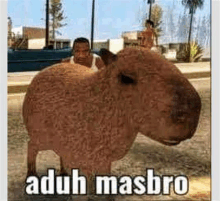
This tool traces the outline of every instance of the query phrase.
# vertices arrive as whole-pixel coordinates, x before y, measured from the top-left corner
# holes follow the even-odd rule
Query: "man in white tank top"
[[[75,39],[72,50],[72,54],[75,55],[68,58],[62,60],[62,62],[69,62],[72,64],[76,63],[79,64],[83,65],[90,68],[95,72],[96,72],[100,69],[105,66],[101,58],[97,55],[91,53],[90,50],[90,46],[89,41],[85,38],[79,38]]]

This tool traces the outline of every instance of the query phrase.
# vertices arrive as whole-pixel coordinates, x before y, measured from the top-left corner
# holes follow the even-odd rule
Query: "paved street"
[[[197,63],[176,63],[175,65],[180,69],[182,73],[199,72],[210,72],[210,62],[201,62]],[[31,72],[24,72],[8,73],[8,84],[10,85],[14,84],[18,84],[22,82],[26,83],[30,83],[30,82],[33,78],[38,72],[39,71],[35,71]]]
[[[197,63],[177,63],[175,64],[183,73],[196,72],[202,72],[207,71],[205,72],[210,72],[210,62],[201,62]],[[29,83],[38,72],[39,71],[34,71],[32,72],[22,72],[12,73],[8,73],[8,84],[10,84],[10,85],[22,82]]]
[[[27,92],[26,91],[28,86],[33,78],[38,72],[39,71],[35,71],[31,72],[24,72],[8,73],[8,83],[7,81],[8,88],[8,94],[21,93]],[[200,62],[196,63],[175,63],[175,64],[184,75],[185,77],[189,79],[196,78],[206,78],[211,76],[210,62]]]
[[[202,101],[202,110],[199,124],[195,136],[189,141],[182,142],[180,145],[172,147],[168,147],[147,138],[139,133],[129,153],[123,158],[123,159],[112,164],[112,173],[115,175],[144,175],[146,172],[146,168],[153,168],[155,173],[159,175],[176,175],[185,174],[189,179],[189,194],[182,196],[176,196],[173,192],[168,196],[118,196],[115,201],[131,201],[160,200],[210,200],[210,182],[211,160],[210,155],[211,151],[210,136],[210,78],[204,78],[200,79],[191,79],[190,81],[200,94]],[[21,111],[21,105],[23,101],[24,93],[22,94],[12,95],[8,95],[8,190],[9,200],[12,201],[21,200],[25,201],[30,200],[43,200],[47,201],[52,200],[56,201],[71,200],[74,198],[65,196],[57,197],[53,197],[36,196],[32,197],[24,194],[24,183],[27,170],[26,166],[27,146],[27,142],[28,138],[27,133],[22,122]],[[45,151],[39,153],[37,160],[37,171],[39,175],[46,174],[47,168],[51,167],[59,171],[59,157],[55,155],[52,151]]]

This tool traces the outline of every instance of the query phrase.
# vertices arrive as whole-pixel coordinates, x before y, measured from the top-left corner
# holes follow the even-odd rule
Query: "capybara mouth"
[[[168,140],[163,140],[160,142],[166,145],[171,146],[177,145],[182,141]]]

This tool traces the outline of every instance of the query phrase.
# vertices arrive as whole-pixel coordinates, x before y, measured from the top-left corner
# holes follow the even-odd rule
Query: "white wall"
[[[41,38],[39,39],[29,39],[28,42],[28,49],[43,49],[45,46],[45,38]],[[56,41],[58,45],[59,44],[61,49],[62,47],[63,49],[63,42],[69,42],[69,41],[68,39],[64,40],[61,40],[57,39]],[[54,47],[55,49],[55,44]],[[51,44],[53,44],[52,42]]]
[[[12,32],[16,35],[23,35],[23,27],[22,26],[20,27],[12,28]]]
[[[126,37],[131,40],[137,40],[137,38],[138,32],[136,31],[132,31],[130,32],[126,32],[122,33],[122,37]]]
[[[168,53],[166,53],[162,54],[166,57],[164,58],[171,59],[176,59],[177,52],[175,51],[177,50],[172,49],[170,49],[169,48]]]
[[[109,40],[105,39],[107,40],[95,40],[93,44],[93,49],[101,49],[102,48],[109,49]]]
[[[28,42],[28,49],[43,49],[43,48],[45,45],[45,39],[43,38],[41,39],[29,39]]]
[[[117,53],[124,48],[124,39],[122,38],[120,39],[110,39],[109,42],[109,51],[111,51],[111,52],[116,54]]]

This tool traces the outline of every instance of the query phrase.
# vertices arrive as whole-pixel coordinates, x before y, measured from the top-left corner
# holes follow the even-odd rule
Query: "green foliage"
[[[151,13],[151,19],[154,23],[155,28],[153,29],[155,29],[155,33],[156,33],[158,37],[161,36],[162,29],[161,26],[162,20],[161,20],[163,12],[161,7],[157,4],[156,4],[154,5],[153,5]]]
[[[204,1],[205,0],[182,0],[182,4],[187,8],[190,10],[190,15],[192,10],[193,12],[194,14],[196,10],[198,8],[202,9],[201,8],[203,7]],[[193,11],[192,9],[193,7]]]
[[[189,46],[189,44],[184,44],[182,48],[177,53],[177,60],[185,62],[198,62],[201,57],[202,57],[204,49],[203,51],[203,48],[198,44],[197,40],[196,42],[191,42]]]
[[[192,27],[193,15],[196,11],[197,8],[201,8],[200,9],[203,7],[204,1],[205,0],[182,0],[182,4],[186,7],[184,8],[188,8],[189,9],[189,13],[191,16],[190,25],[189,32],[188,43],[190,43],[191,33],[192,30],[191,29]]]
[[[62,22],[65,18],[63,13],[61,0],[50,0],[50,5],[49,14],[51,15],[52,19],[51,18],[52,24],[51,22],[52,30],[52,37],[54,40],[55,36],[55,32],[59,34],[61,34],[56,30],[62,27],[68,25],[65,23],[64,25]]]

